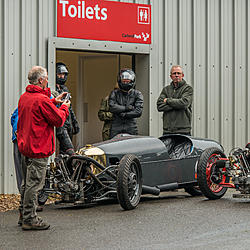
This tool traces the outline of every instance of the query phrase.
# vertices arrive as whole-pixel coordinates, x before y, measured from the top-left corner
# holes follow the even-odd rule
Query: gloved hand
[[[73,126],[73,135],[78,134],[80,130],[80,128],[78,124],[79,123],[74,123]]]
[[[126,113],[127,111],[131,111],[135,108],[131,105],[126,105],[125,108]]]

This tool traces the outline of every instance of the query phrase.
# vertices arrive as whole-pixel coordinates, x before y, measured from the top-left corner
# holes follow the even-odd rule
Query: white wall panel
[[[246,137],[247,128],[246,123],[247,119],[246,115],[247,109],[246,110],[247,104],[247,100],[248,98],[246,94],[247,87],[246,68],[247,56],[246,52],[247,44],[247,29],[246,22],[248,13],[245,11],[247,10],[246,1],[242,0],[234,1],[234,63],[234,83],[233,81],[234,89],[234,111],[233,109],[235,119],[234,120],[234,134],[233,132],[234,140],[234,145],[239,146],[246,143],[245,139]],[[237,133],[237,131],[241,131],[241,133]]]
[[[207,80],[207,116],[206,120],[207,126],[207,137],[220,141],[220,125],[221,123],[220,118],[221,114],[220,109],[221,84],[220,77],[220,26],[218,25],[220,22],[220,5],[218,0],[207,1],[207,54],[206,58],[207,68],[206,74]]]
[[[193,131],[197,136],[201,137],[206,135],[206,124],[207,126],[206,117],[207,94],[206,91],[206,67],[207,69],[206,60],[206,43],[207,39],[206,34],[206,0],[195,0],[194,3],[194,52],[193,50],[194,62],[193,69],[194,75],[193,79],[194,83],[193,82],[194,88],[194,97],[193,102],[194,100],[193,117]]]
[[[243,146],[250,138],[250,117],[249,113],[250,101],[250,89],[248,85],[250,66],[250,51],[248,43],[250,34],[250,23],[248,15],[250,11],[250,0],[117,0],[117,2],[152,4],[152,41],[150,59],[150,127],[150,134],[159,137],[162,133],[162,113],[158,113],[156,109],[156,101],[164,85],[170,84],[169,71],[173,64],[180,64],[184,67],[185,78],[194,88],[193,121],[193,135],[216,139],[225,147],[226,151],[235,146]],[[48,38],[56,35],[56,1],[48,0],[1,0],[0,5],[0,63],[1,89],[0,116],[1,120],[0,133],[0,193],[12,193],[17,191],[16,187],[12,151],[10,119],[10,115],[16,106],[20,95],[24,90],[27,84],[27,74],[32,65],[39,64],[48,67]]]
[[[55,23],[56,15],[56,1],[52,1],[52,3],[51,4],[51,0],[39,0],[38,3],[39,3],[39,7],[38,12],[39,10],[38,27],[38,50],[39,48],[38,55],[38,64],[40,65],[47,66],[48,60],[47,47],[48,49],[48,37],[55,36],[56,36],[56,21]]]
[[[249,45],[250,37],[250,18],[248,17],[246,21],[246,26],[247,24],[246,31],[246,36],[247,34],[246,40],[247,38],[246,47],[246,57],[247,55],[246,64],[246,96],[247,94],[246,101],[247,99],[246,104],[247,104],[246,109],[246,115],[245,113],[246,119],[246,137],[249,142],[250,138],[250,88],[248,84],[250,77],[250,49]],[[248,0],[246,3],[246,12],[249,13],[250,13],[250,3]]]
[[[4,167],[3,169],[4,163],[4,137],[3,139],[4,131],[4,126],[3,122],[4,118],[4,100],[3,96],[4,90],[4,73],[3,75],[4,69],[4,43],[4,3],[0,3],[0,79],[2,84],[0,84],[0,96],[1,94],[0,103],[0,119],[1,123],[0,130],[0,143],[1,141],[0,145],[0,193],[3,192],[4,188]]]
[[[27,84],[27,76],[28,72],[32,66],[38,64],[38,50],[39,52],[38,43],[38,36],[37,36],[39,32],[38,27],[38,11],[37,13],[38,8],[37,1],[27,0],[23,0],[20,7],[21,9],[21,31],[20,36],[18,39],[20,43],[21,47],[21,58],[22,62],[20,66],[21,68],[21,77],[20,82],[21,90],[19,94],[23,93]]]
[[[5,192],[11,190],[15,190],[15,174],[13,166],[12,149],[11,137],[10,118],[12,112],[16,106],[19,95],[19,83],[20,73],[20,31],[20,1],[10,0],[2,2],[3,12],[3,16],[1,17],[3,20],[3,27],[4,37],[2,41],[1,48],[3,45],[3,80],[2,84],[4,85],[1,93],[1,97],[3,106],[2,112],[1,129],[3,130],[3,134],[1,142],[3,146],[3,150],[0,151],[1,157],[1,162],[2,174],[1,187]]]
[[[178,46],[179,42],[179,31],[178,33],[179,24],[178,26],[180,16],[179,13],[179,6],[178,1],[174,0],[168,0],[170,1],[165,1],[165,14],[164,12],[165,18],[165,69],[166,75],[165,84],[169,79],[169,71],[172,65],[177,64],[178,64],[179,52]]]
[[[185,80],[191,85],[193,86],[193,49],[194,45],[193,40],[194,36],[193,17],[194,19],[193,6],[193,1],[191,0],[180,0],[179,3],[179,10],[176,12],[180,14],[179,15],[177,22],[178,22],[178,26],[177,28],[179,33],[178,44],[178,59],[177,63],[181,65],[182,65],[184,72],[184,76]],[[168,81],[169,79],[169,68],[168,70]],[[173,27],[174,30],[177,27]]]
[[[233,32],[234,34],[233,4],[233,0],[222,0],[221,3],[221,39],[220,37],[221,43],[221,52],[220,56],[221,64],[221,91],[222,89],[221,98],[221,124],[222,122],[221,131],[221,140],[224,145],[233,145],[234,125],[234,113],[233,113],[235,102],[234,104],[233,92],[234,88],[233,83],[233,71],[234,63],[233,59],[234,51],[234,37]]]
[[[150,116],[150,134],[157,137],[162,129],[162,115],[159,115],[156,106],[156,101],[163,86],[165,81],[164,80],[165,73],[164,64],[164,53],[165,43],[164,37],[165,33],[164,24],[164,10],[165,0],[159,0],[152,5],[152,16],[156,17],[152,19],[152,41],[150,57],[150,82],[155,84],[150,84],[150,106],[149,110]]]
[[[47,67],[47,43],[48,37],[54,35],[55,20],[54,7],[53,1],[45,0],[41,1],[27,0],[18,1],[16,0],[3,0],[0,4],[1,14],[1,38],[0,42],[1,54],[1,72],[5,73],[0,75],[2,79],[1,92],[1,101],[2,103],[0,111],[1,121],[1,131],[0,135],[1,143],[0,157],[1,161],[0,172],[0,193],[17,193],[15,175],[11,137],[10,115],[17,106],[19,98],[27,85],[27,75],[30,68],[34,65],[38,64]]]

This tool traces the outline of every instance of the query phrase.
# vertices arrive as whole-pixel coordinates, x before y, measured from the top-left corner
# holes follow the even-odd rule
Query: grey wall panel
[[[166,61],[165,65],[165,69],[166,75],[164,84],[168,82],[169,80],[169,70],[172,64],[177,64],[179,56],[179,51],[178,47],[179,35],[178,28],[179,12],[178,1],[175,0],[165,1],[165,24],[164,22],[165,30],[165,61]]]
[[[207,80],[206,85],[207,83],[207,116],[206,118],[209,122],[207,126],[207,132],[206,134],[208,138],[212,138],[220,141],[220,125],[221,123],[220,119],[221,115],[220,108],[221,84],[220,79],[220,42],[219,44],[220,38],[220,28],[218,24],[220,23],[220,8],[219,1],[215,0],[207,1],[207,49],[207,56],[206,60],[207,66],[207,70],[206,74]]]
[[[183,66],[184,74],[185,74],[185,78],[193,87],[193,70],[192,72],[193,64],[193,46],[194,48],[193,37],[194,32],[193,25],[194,18],[193,7],[193,1],[191,0],[182,0],[180,1],[179,2],[179,11],[177,10],[179,14],[178,21],[177,19],[178,24],[177,28],[179,33],[178,44],[178,57],[177,59],[179,64]],[[167,75],[169,80],[169,68],[168,70],[168,74]]]
[[[246,36],[247,41],[246,46],[246,54],[247,58],[246,65],[246,98],[247,102],[246,113],[246,137],[249,141],[250,135],[250,88],[248,84],[250,77],[250,49],[249,45],[250,37],[250,19],[247,14],[246,26],[247,24],[246,30],[247,38]],[[246,11],[248,13],[250,13],[250,4],[248,0],[246,6],[247,4]]]
[[[152,6],[152,16],[154,16],[152,23],[152,41],[150,57],[150,83],[151,81],[150,88],[150,111],[149,109],[150,117],[150,124],[149,129],[150,135],[157,136],[162,132],[162,116],[157,112],[156,105],[156,101],[162,88],[164,84],[164,51],[165,45],[164,36],[165,32],[164,25],[164,0],[160,0],[158,1],[154,1],[154,4]],[[160,10],[161,14],[158,14]]]
[[[47,49],[48,47],[48,38],[54,36],[56,36],[56,1],[46,0],[39,0],[39,4],[38,15],[39,13],[38,28],[39,32],[38,33],[38,46],[39,50],[38,57],[38,61],[39,65],[43,65],[43,66],[47,67],[48,59]]]
[[[234,104],[233,92],[234,88],[233,83],[233,44],[234,38],[233,33],[234,29],[233,14],[233,2],[234,1],[230,0],[222,1],[221,2],[221,55],[220,53],[221,59],[221,86],[222,90],[221,101],[221,121],[222,125],[221,130],[221,140],[224,144],[229,145],[233,145],[234,129],[234,118],[233,114]]]
[[[19,40],[21,45],[21,72],[22,76],[20,80],[21,92],[20,90],[19,95],[24,92],[27,85],[27,76],[28,72],[32,66],[38,64],[38,32],[39,34],[38,25],[38,6],[37,1],[27,0],[23,0],[21,3],[21,31]]]
[[[2,150],[0,151],[1,157],[0,176],[1,174],[0,187],[0,193],[4,192],[13,193],[17,191],[16,186],[15,173],[13,164],[11,136],[10,117],[13,110],[17,107],[18,99],[25,89],[27,82],[27,73],[32,66],[39,64],[45,66],[47,65],[47,38],[54,35],[55,20],[54,16],[54,5],[52,1],[44,1],[24,0],[20,1],[12,0],[5,0],[1,2],[1,27],[1,52],[3,53],[1,57],[1,64],[2,80],[5,84],[1,88],[1,92],[2,96],[1,100],[2,104],[1,113],[1,140]]]
[[[247,93],[246,65],[247,59],[246,55],[247,41],[246,33],[247,29],[246,22],[248,13],[246,11],[247,9],[246,0],[234,1],[234,63],[234,95],[233,97],[235,101],[234,110],[233,109],[234,115],[234,131],[235,129],[234,138],[234,145],[240,145],[243,141],[245,144],[246,132],[246,123],[247,119],[246,115],[247,99],[248,99],[245,93]],[[237,132],[238,130],[242,132],[239,135]]]
[[[194,59],[193,74],[194,97],[193,102],[194,100],[193,117],[194,119],[193,126],[195,134],[200,137],[205,136],[206,132],[206,106],[207,102],[206,85],[206,59],[205,55],[206,51],[206,9],[205,0],[195,0],[194,3],[194,48],[193,55]]]
[[[10,116],[15,107],[17,103],[18,97],[18,91],[19,91],[17,87],[19,83],[20,73],[20,39],[19,41],[20,33],[20,1],[10,0],[8,1],[3,1],[3,18],[3,27],[4,37],[2,41],[3,51],[3,70],[4,74],[3,79],[4,87],[1,93],[1,98],[3,101],[3,110],[1,124],[1,129],[3,130],[3,134],[1,142],[3,145],[3,150],[0,151],[1,157],[1,165],[3,176],[3,181],[1,181],[1,186],[4,192],[15,189],[15,177],[13,165],[12,150],[11,135],[10,120]]]
[[[1,119],[0,134],[0,144],[0,193],[3,192],[4,180],[3,182],[4,176],[4,168],[3,170],[4,162],[4,150],[3,152],[4,146],[4,142],[3,144],[4,138],[3,139],[4,131],[4,123],[3,125],[4,117],[4,101],[3,97],[4,89],[4,73],[3,75],[4,69],[4,3],[0,1],[0,77],[1,81],[0,88],[0,96],[1,94],[0,103],[0,121]]]

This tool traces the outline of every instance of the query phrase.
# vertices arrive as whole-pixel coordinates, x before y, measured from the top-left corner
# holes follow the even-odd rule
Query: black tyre
[[[226,157],[225,155],[220,149],[216,148],[207,148],[202,154],[199,161],[197,169],[198,177],[198,182],[200,189],[204,195],[208,198],[213,200],[221,198],[226,192],[227,190],[228,189],[212,182],[211,179],[211,174],[215,163],[217,159]]]
[[[187,187],[185,188],[185,192],[186,192],[192,196],[202,196],[203,194],[200,189],[199,186],[195,186],[191,187]]]
[[[42,206],[43,205],[45,204],[48,198],[48,194],[43,190],[40,190],[38,193],[38,205]]]
[[[117,179],[117,194],[118,200],[121,206],[124,210],[130,210],[136,208],[140,200],[142,189],[142,174],[140,162],[138,158],[134,155],[130,154],[123,156],[119,164]]]

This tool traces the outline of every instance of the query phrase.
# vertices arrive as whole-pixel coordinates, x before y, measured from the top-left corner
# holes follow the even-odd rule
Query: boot
[[[50,226],[49,224],[45,222],[40,218],[38,217],[36,222],[32,223],[29,223],[23,222],[22,227],[23,230],[47,230]]]

